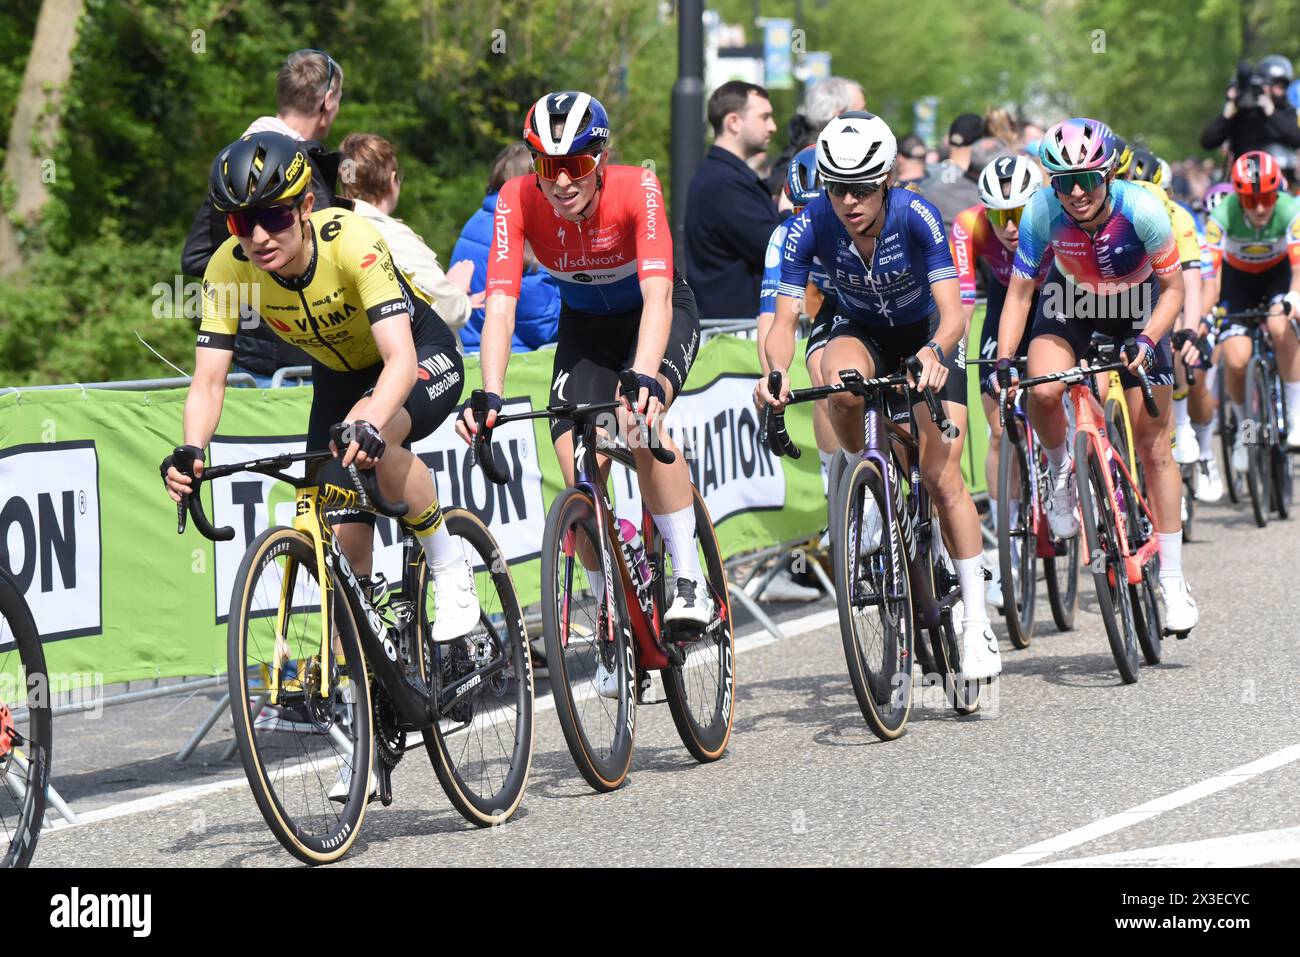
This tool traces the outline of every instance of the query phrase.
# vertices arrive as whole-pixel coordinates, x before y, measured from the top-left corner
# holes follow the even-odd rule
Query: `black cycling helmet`
[[[214,208],[223,212],[266,206],[302,195],[310,182],[311,172],[305,152],[297,141],[284,134],[266,131],[246,135],[219,152],[211,168],[209,183],[209,195]]]
[[[1158,185],[1163,185],[1163,173],[1159,158],[1149,150],[1139,147],[1132,151],[1131,168],[1129,178],[1135,181],[1146,181]]]
[[[1287,85],[1294,81],[1295,77],[1294,69],[1290,60],[1284,56],[1275,54],[1265,57],[1259,61],[1256,68],[1257,72],[1262,75],[1271,83]]]

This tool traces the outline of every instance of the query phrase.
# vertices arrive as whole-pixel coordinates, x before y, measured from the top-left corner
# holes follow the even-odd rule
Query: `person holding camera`
[[[1228,88],[1222,114],[1209,123],[1201,135],[1201,146],[1210,151],[1227,142],[1230,162],[1244,152],[1280,145],[1293,150],[1300,148],[1300,126],[1297,122],[1297,114],[1286,98],[1287,87],[1294,79],[1294,69],[1287,57],[1272,55],[1264,58],[1255,67],[1243,60]]]

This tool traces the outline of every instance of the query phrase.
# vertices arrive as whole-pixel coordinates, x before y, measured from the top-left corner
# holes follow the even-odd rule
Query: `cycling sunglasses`
[[[1237,193],[1239,200],[1243,208],[1252,210],[1270,208],[1276,204],[1278,197],[1278,192],[1271,192],[1259,194],[1247,194]]]
[[[841,198],[850,193],[855,199],[860,200],[880,190],[881,186],[877,184],[836,182],[832,181],[824,181],[824,188],[828,194]]]
[[[227,214],[227,226],[232,235],[242,238],[250,237],[255,226],[259,225],[267,232],[272,234],[284,231],[292,227],[295,221],[294,211],[299,204],[276,204],[271,206],[232,211]]]
[[[323,113],[326,108],[326,102],[328,94],[332,87],[333,77],[338,68],[336,63],[330,55],[322,50],[314,48],[305,48],[295,52],[300,53],[317,54],[325,59],[327,66],[327,75],[321,104],[318,111]]]
[[[986,214],[990,222],[999,228],[1005,228],[1010,222],[1019,226],[1025,207],[1021,206],[1010,209],[998,209],[986,208]]]
[[[598,156],[584,153],[570,156],[554,157],[534,154],[533,163],[534,169],[540,178],[549,181],[555,181],[562,172],[566,173],[570,179],[575,181],[584,178],[594,172],[598,165]]]
[[[1105,180],[1105,174],[1097,171],[1056,174],[1051,177],[1051,184],[1054,191],[1058,194],[1068,196],[1072,193],[1076,184],[1085,192],[1091,192],[1101,186]]]

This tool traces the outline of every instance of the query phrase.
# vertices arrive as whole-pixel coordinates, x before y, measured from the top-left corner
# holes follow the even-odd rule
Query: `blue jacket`
[[[549,274],[537,267],[523,275],[521,294],[517,307],[512,352],[530,352],[556,341],[561,302],[557,286]],[[469,292],[471,296],[482,292],[486,285],[488,256],[492,240],[493,222],[497,193],[486,195],[481,208],[467,220],[454,247],[449,262],[453,263],[468,259],[474,262],[474,272]],[[484,321],[484,309],[474,309],[467,323],[459,332],[466,353],[479,352],[481,331]]]

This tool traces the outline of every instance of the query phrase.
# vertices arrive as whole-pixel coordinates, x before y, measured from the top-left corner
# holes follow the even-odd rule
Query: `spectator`
[[[899,142],[895,171],[897,185],[904,186],[921,183],[927,175],[926,160],[926,146],[919,136],[911,132]]]
[[[802,112],[792,117],[788,126],[786,145],[773,163],[770,174],[767,178],[769,191],[774,196],[779,194],[784,187],[790,161],[797,152],[815,143],[819,134],[829,121],[843,112],[866,109],[864,92],[859,84],[844,77],[831,76],[817,83],[806,91]]]
[[[338,115],[344,75],[341,67],[327,54],[319,50],[303,49],[290,54],[276,77],[277,115],[260,117],[247,127],[243,135],[269,130],[282,133],[302,142],[313,172],[311,186],[315,210],[335,206],[334,184],[337,178],[339,154],[326,152],[322,144]],[[253,373],[260,385],[267,385],[277,368],[311,364],[306,352],[281,340],[261,324],[260,317],[253,316],[241,324],[234,346],[234,371]],[[230,236],[224,216],[218,215],[205,196],[189,231],[182,254],[182,273],[202,277],[213,254]]]
[[[493,220],[498,193],[507,180],[531,172],[532,165],[527,145],[516,141],[498,153],[490,167],[485,197],[480,207],[465,224],[452,252],[452,261],[470,260],[474,265],[469,290],[475,305],[466,324],[459,332],[465,352],[478,352],[484,317],[482,299],[485,290],[488,257],[493,238]],[[559,291],[552,277],[540,268],[527,244],[524,251],[524,271],[517,308],[512,345],[512,352],[530,352],[556,341],[560,309]]]
[[[1222,114],[1207,125],[1201,136],[1201,146],[1208,150],[1217,148],[1226,143],[1229,161],[1244,152],[1279,145],[1294,150],[1300,147],[1300,129],[1295,108],[1286,99],[1286,91],[1295,74],[1290,63],[1285,57],[1271,56],[1263,59],[1256,68],[1245,62],[1241,63],[1227,90]]]
[[[1043,127],[1033,123],[1027,122],[1022,125],[1020,129],[1019,140],[1019,145],[1022,149],[1030,144],[1039,144],[1045,131]]]
[[[967,113],[959,116],[950,125],[947,141],[949,149],[948,158],[939,164],[920,185],[923,195],[941,211],[945,230],[950,230],[953,219],[963,210],[979,202],[977,180],[979,171],[971,172],[972,145],[984,136],[984,119],[976,114]]]
[[[714,143],[689,184],[685,220],[687,278],[695,294],[701,318],[757,317],[767,243],[775,227],[783,220],[765,184],[747,164],[747,160],[764,150],[776,128],[767,91],[759,85],[741,81],[730,81],[715,89],[708,101],[708,117],[715,133]]]
[[[985,127],[987,135],[995,138],[1000,141],[1001,147],[996,155],[1005,152],[1014,151],[1018,149],[1020,141],[1019,127],[1011,112],[1003,108],[991,107],[985,113]]]
[[[353,201],[354,211],[373,223],[388,246],[397,266],[432,305],[440,317],[453,332],[463,327],[471,312],[471,301],[467,293],[474,270],[473,262],[466,260],[456,262],[445,274],[438,263],[436,255],[411,228],[391,215],[398,204],[403,177],[398,167],[395,150],[391,142],[377,135],[352,132],[341,143],[342,167],[342,194]],[[483,304],[481,295],[476,305]]]

